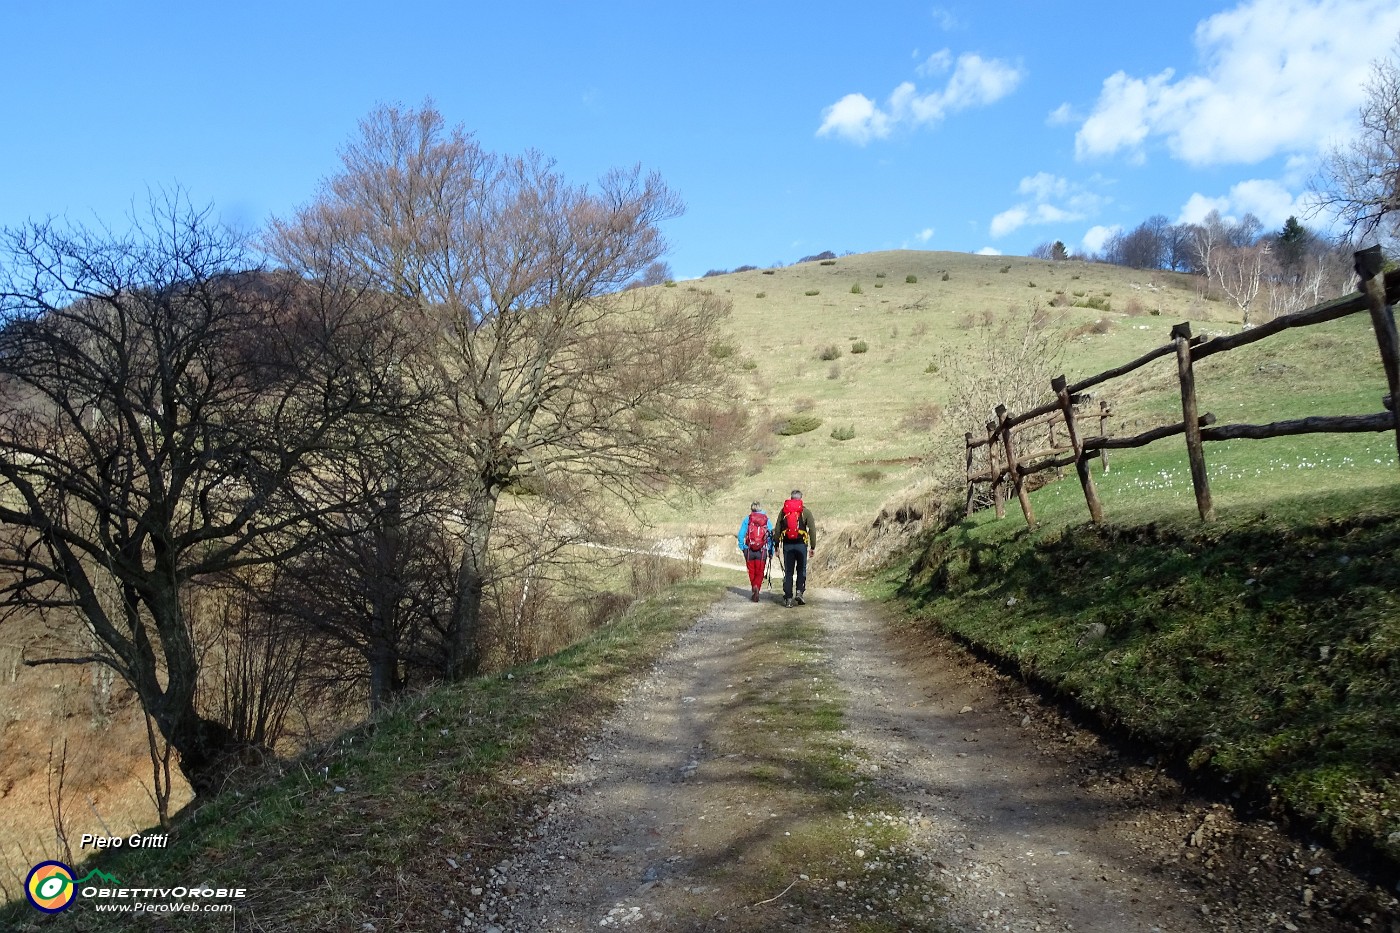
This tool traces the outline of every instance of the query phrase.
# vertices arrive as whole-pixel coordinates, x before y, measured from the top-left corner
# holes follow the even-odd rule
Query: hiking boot
[[[759,587],[753,587],[751,593],[751,602],[759,602],[760,599],[759,594]]]
[[[791,598],[785,597],[783,601],[784,608],[792,608],[793,604],[793,600]]]
[[[804,595],[804,591],[798,591],[795,597],[795,603],[800,606],[805,604]]]

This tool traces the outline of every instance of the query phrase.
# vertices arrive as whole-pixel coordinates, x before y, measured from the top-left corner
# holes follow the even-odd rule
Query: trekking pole
[[[765,575],[768,589],[771,593],[772,588],[771,575],[772,552],[770,550],[765,556]]]

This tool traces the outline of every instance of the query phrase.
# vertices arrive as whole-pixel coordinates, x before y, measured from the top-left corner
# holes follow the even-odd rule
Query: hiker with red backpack
[[[794,489],[789,499],[784,501],[777,520],[774,534],[781,549],[783,569],[783,606],[804,605],[808,557],[815,552],[815,523],[811,511],[803,504],[801,491]]]
[[[765,573],[774,550],[774,545],[767,514],[761,509],[759,501],[751,503],[750,513],[741,522],[737,537],[740,551],[744,554],[751,587],[751,602],[758,602],[760,589],[763,582]]]

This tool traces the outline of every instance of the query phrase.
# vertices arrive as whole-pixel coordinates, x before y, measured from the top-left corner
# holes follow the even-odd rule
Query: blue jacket
[[[741,552],[746,552],[747,550],[745,543],[749,526],[749,515],[746,515],[739,527],[737,538],[738,547]],[[771,555],[774,549],[772,528],[772,524],[770,520],[767,552]],[[756,514],[767,514],[764,510],[759,509]],[[751,512],[750,515],[755,514]]]

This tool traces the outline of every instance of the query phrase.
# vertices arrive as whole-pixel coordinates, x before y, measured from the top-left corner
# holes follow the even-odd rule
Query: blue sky
[[[1075,250],[1096,250],[1108,234],[1160,213],[1174,222],[1252,211],[1270,228],[1305,210],[1306,186],[1324,148],[1353,134],[1370,62],[1392,53],[1400,33],[1400,7],[1391,0],[1257,0],[1150,4],[1009,2],[875,3],[649,3],[303,2],[181,3],[0,0],[0,179],[0,227],[51,216],[118,227],[151,190],[177,186],[233,223],[252,229],[309,201],[361,119],[382,101],[415,105],[431,97],[450,124],[459,122],[491,150],[542,150],[576,183],[635,162],[660,173],[687,203],[686,215],[668,223],[669,261],[679,278],[739,265],[790,262],[810,253],[908,248],[1020,254],[1058,238]]]

